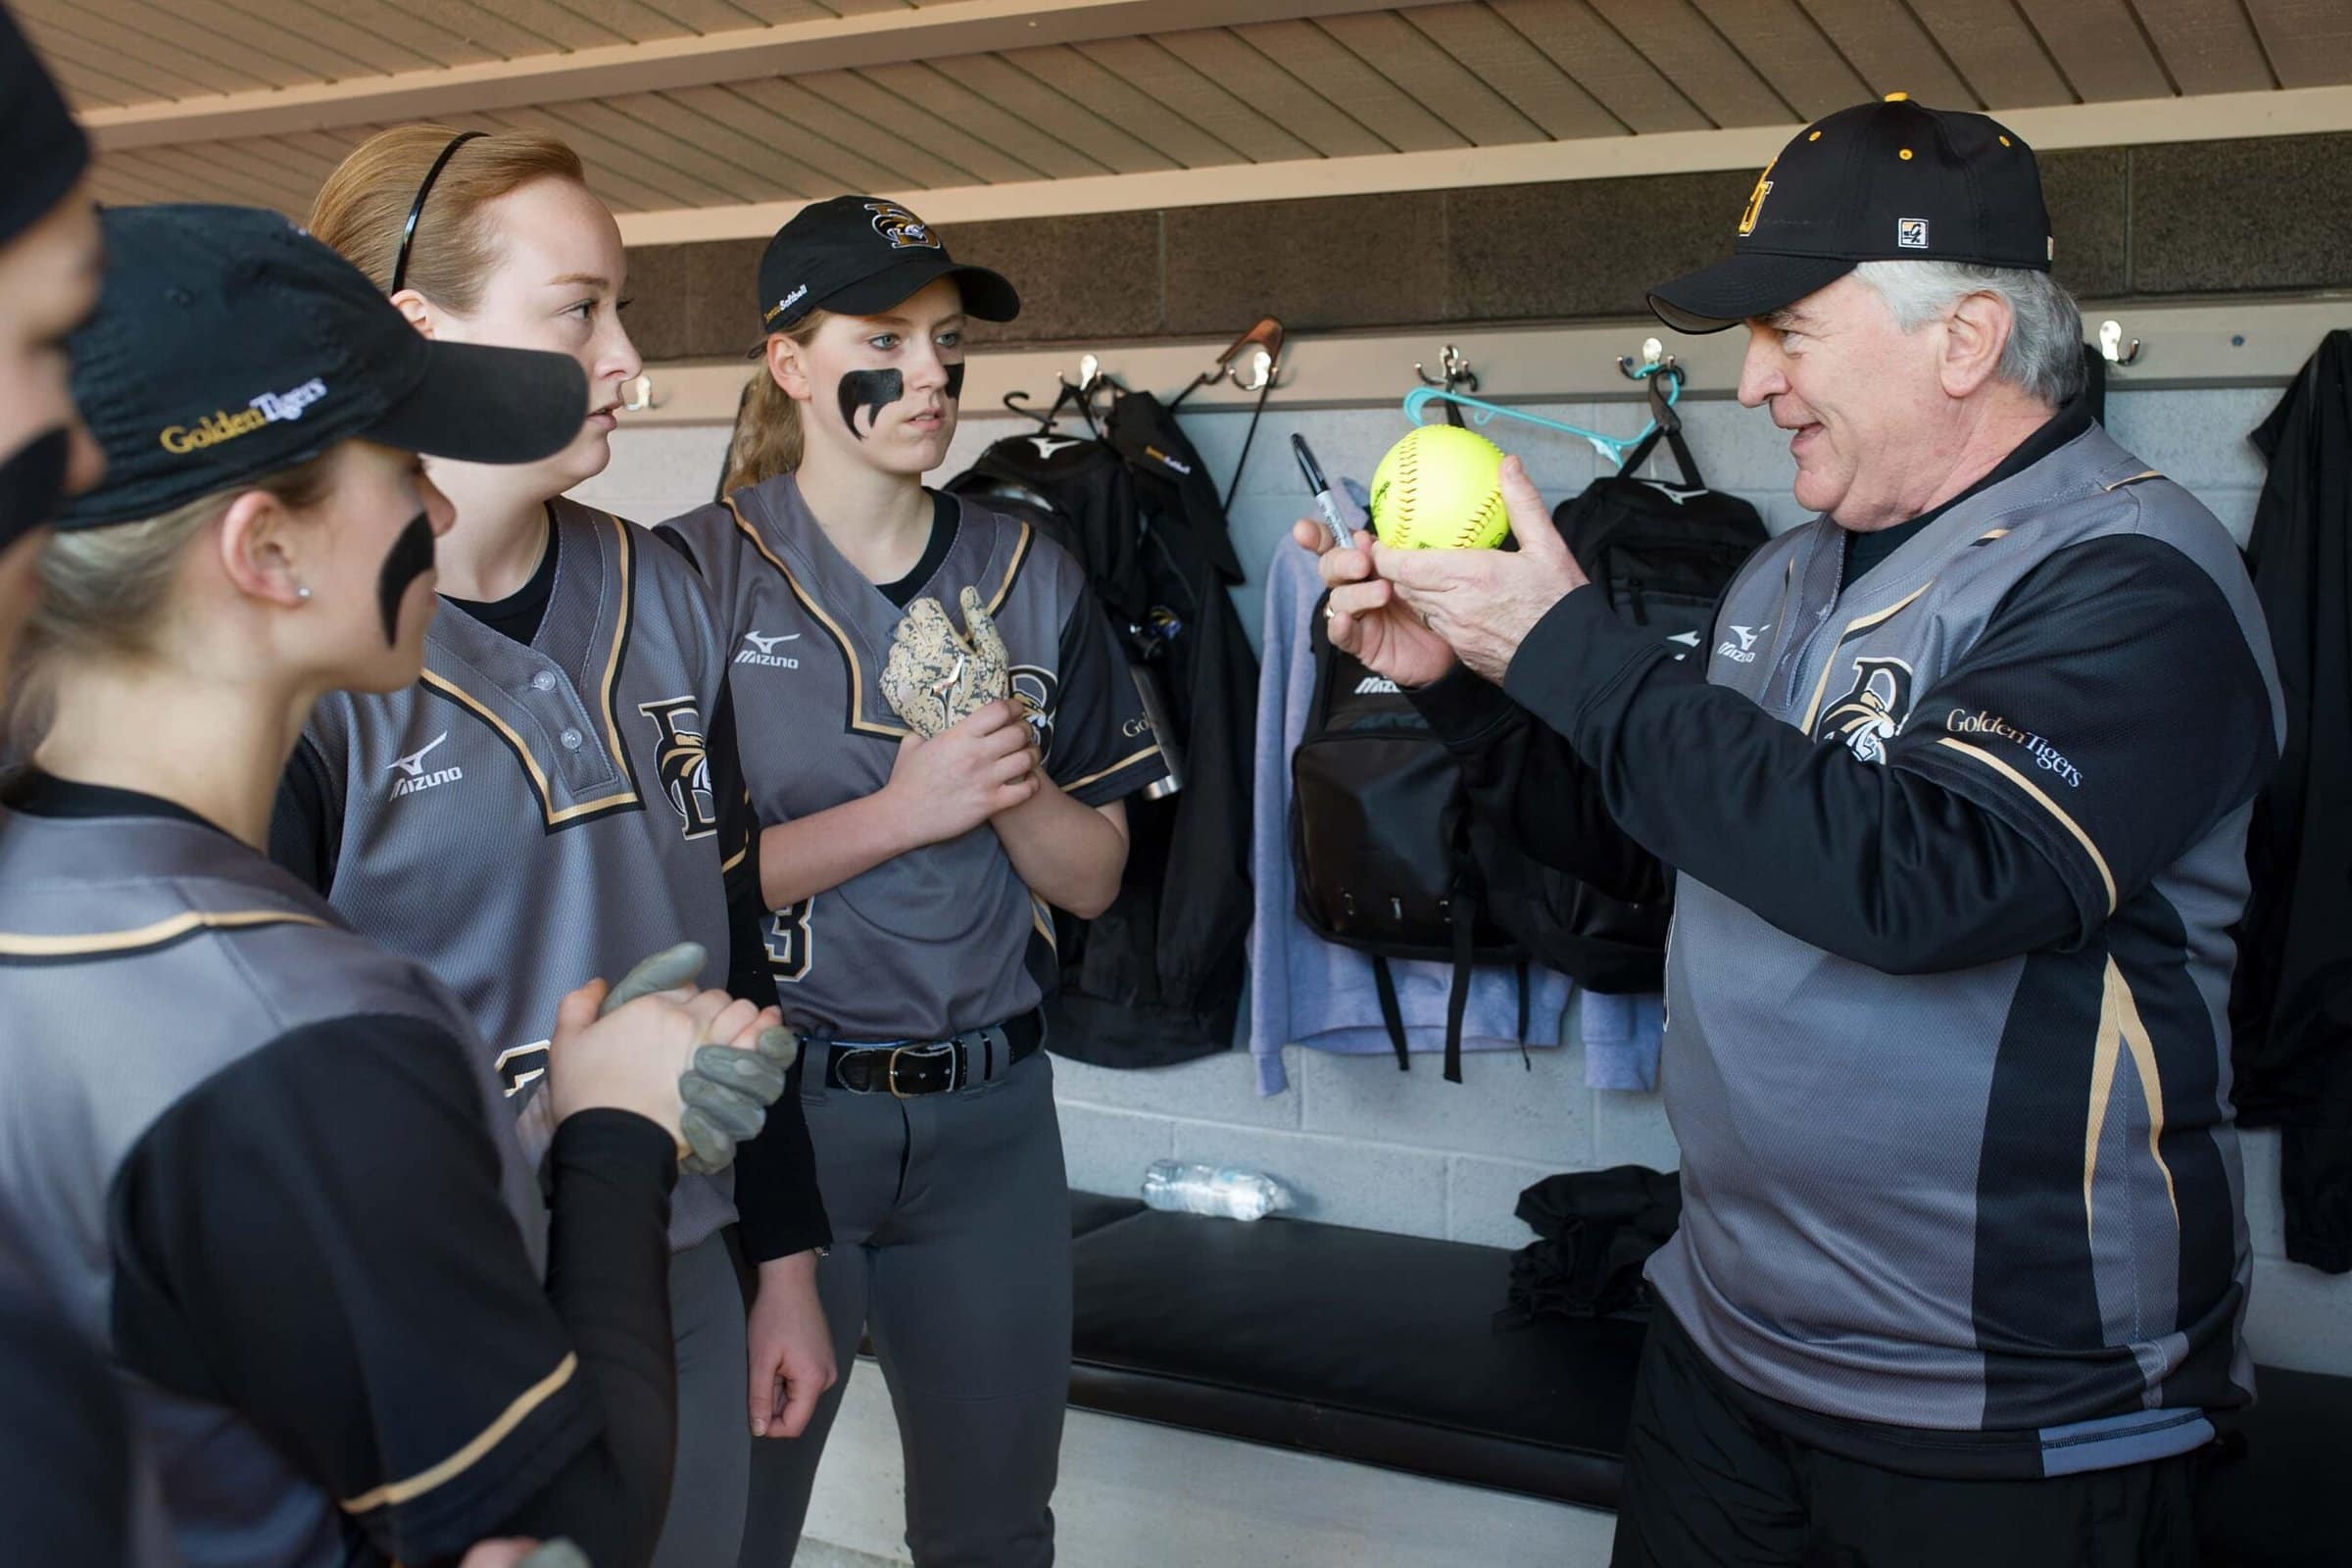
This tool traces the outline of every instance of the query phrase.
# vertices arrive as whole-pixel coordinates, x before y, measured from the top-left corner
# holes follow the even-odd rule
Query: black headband
[[[484,132],[466,131],[456,135],[434,160],[419,186],[406,221],[387,294],[396,294],[402,289],[412,246],[420,217],[433,185],[457,150],[467,141],[484,136]]]

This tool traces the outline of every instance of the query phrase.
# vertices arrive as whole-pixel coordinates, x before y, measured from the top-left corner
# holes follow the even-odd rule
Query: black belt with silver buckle
[[[1041,1014],[1035,1009],[1001,1024],[961,1033],[948,1039],[867,1047],[831,1044],[826,1053],[825,1085],[855,1094],[889,1094],[902,1099],[955,1092],[995,1078],[1041,1048],[1045,1033]]]

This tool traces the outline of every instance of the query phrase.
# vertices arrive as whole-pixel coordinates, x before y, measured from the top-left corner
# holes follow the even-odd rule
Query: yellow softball
[[[1494,548],[1508,533],[1506,511],[1498,483],[1503,452],[1483,436],[1448,423],[1419,424],[1390,449],[1374,472],[1369,507],[1377,538],[1391,547],[1407,549]]]

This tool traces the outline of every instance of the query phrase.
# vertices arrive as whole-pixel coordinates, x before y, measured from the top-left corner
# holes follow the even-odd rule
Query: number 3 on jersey
[[[793,983],[804,979],[809,970],[812,955],[811,917],[814,896],[771,912],[764,938],[764,944],[774,977],[780,983]]]

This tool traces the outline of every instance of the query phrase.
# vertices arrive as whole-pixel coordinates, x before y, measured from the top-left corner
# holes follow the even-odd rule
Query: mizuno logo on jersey
[[[1758,658],[1755,648],[1756,641],[1763,632],[1770,629],[1770,622],[1755,627],[1734,626],[1729,628],[1736,640],[1728,639],[1717,648],[1717,654],[1739,663],[1751,663]]]
[[[387,771],[402,775],[395,780],[392,795],[394,799],[463,779],[463,767],[453,765],[430,772],[425,772],[424,761],[425,757],[448,739],[445,731],[417,752],[394,760]]]
[[[1354,694],[1359,696],[1370,695],[1389,695],[1397,694],[1399,689],[1394,681],[1375,675],[1367,675],[1354,687]]]
[[[1051,459],[1056,452],[1084,444],[1079,438],[1063,438],[1043,435],[1026,439],[1038,450],[1041,459]]]
[[[703,722],[691,695],[640,705],[639,710],[653,720],[660,731],[659,769],[663,791],[684,821],[686,839],[702,838],[715,832],[718,825]]]
[[[734,662],[740,664],[761,665],[785,668],[799,668],[799,661],[792,657],[774,652],[779,645],[800,639],[801,634],[783,634],[775,636],[763,636],[756,631],[745,633],[743,640],[748,646],[736,656]]]

